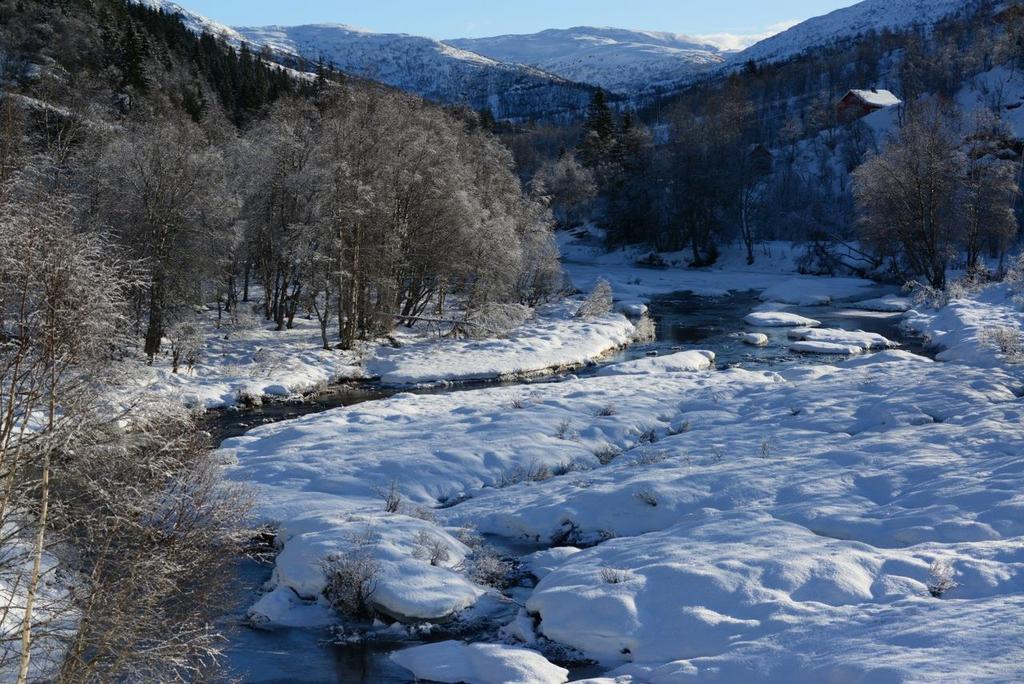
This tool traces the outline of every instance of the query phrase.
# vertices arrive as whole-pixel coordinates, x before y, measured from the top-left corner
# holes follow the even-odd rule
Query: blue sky
[[[728,34],[737,35],[758,34],[845,6],[855,4],[855,0],[176,0],[182,5],[228,25],[254,25],[335,22],[350,24],[380,32],[401,32],[440,38],[475,37],[511,33],[529,33],[548,28],[563,28],[578,25],[591,25],[666,31],[696,35]]]

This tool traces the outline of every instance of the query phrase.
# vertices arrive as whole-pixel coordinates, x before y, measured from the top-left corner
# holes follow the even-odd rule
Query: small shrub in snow
[[[334,555],[325,560],[323,568],[328,580],[323,592],[324,596],[333,608],[343,615],[354,618],[363,618],[372,616],[373,611],[370,605],[370,599],[376,588],[380,569],[378,562],[363,548],[357,548],[352,551]]]
[[[587,319],[592,319],[606,315],[612,310],[613,304],[613,296],[612,289],[608,281],[601,279],[596,284],[594,290],[590,293],[576,313],[576,318]]]
[[[526,398],[518,397],[513,399],[510,403],[510,408],[518,410],[524,409],[529,405],[529,401]]]
[[[771,453],[771,445],[770,441],[766,438],[762,438],[760,445],[760,454],[761,458],[766,459],[770,457]]]
[[[434,509],[424,506],[417,506],[410,510],[405,513],[410,516],[427,522],[436,523],[437,521],[437,516]]]
[[[580,546],[583,542],[583,536],[582,531],[575,521],[570,519],[562,522],[561,527],[551,536],[551,543],[553,547],[572,546]]]
[[[526,467],[520,465],[502,473],[497,484],[497,488],[503,488],[510,487],[525,482],[544,482],[552,477],[551,469],[546,465],[533,462]]]
[[[467,523],[460,527],[453,535],[456,539],[471,549],[475,549],[479,547],[483,544],[483,538],[472,524]]]
[[[599,408],[595,414],[598,417],[608,417],[616,415],[617,412],[615,406],[611,404],[606,404]]]
[[[667,458],[667,454],[662,451],[647,451],[637,455],[632,459],[631,464],[636,467],[655,465],[664,462]]]
[[[653,319],[645,312],[637,321],[634,325],[633,341],[641,343],[653,341],[656,337],[656,325]]]
[[[927,586],[929,593],[936,598],[940,598],[947,592],[959,586],[954,579],[954,570],[952,564],[948,560],[938,559],[932,563],[929,572],[929,576]]]
[[[619,584],[627,582],[629,579],[629,573],[624,570],[607,567],[601,569],[600,574],[602,581],[608,584]]]
[[[559,423],[554,436],[559,439],[564,440],[570,440],[575,438],[576,434],[572,427],[572,423],[568,419],[564,419]]]
[[[1024,342],[1020,329],[1012,326],[992,326],[981,330],[981,338],[984,343],[996,350],[1009,361],[1018,362],[1024,359]]]
[[[904,285],[904,289],[909,295],[912,303],[915,308],[923,308],[938,309],[944,307],[948,302],[948,298],[946,292],[940,289],[934,288],[929,285],[915,281],[910,281]]]
[[[640,445],[652,444],[658,442],[658,432],[656,427],[643,425],[640,425],[635,428],[637,432],[637,444]]]
[[[205,337],[201,325],[195,321],[186,321],[176,325],[168,331],[167,335],[171,343],[172,373],[178,373],[181,363],[185,364],[188,372],[192,373],[202,350],[205,345]]]
[[[253,353],[252,358],[254,366],[250,371],[249,375],[254,378],[261,377],[273,377],[281,368],[286,361],[286,355],[275,353],[272,349],[260,348]]]
[[[725,457],[725,448],[720,445],[716,445],[712,447],[712,461],[715,463],[719,463],[723,461]]]
[[[576,461],[567,461],[555,465],[551,470],[553,476],[563,476],[584,469],[582,465]]]
[[[425,530],[421,530],[417,535],[414,541],[415,548],[413,554],[416,558],[427,561],[433,566],[439,566],[448,561],[450,557],[450,553],[447,544],[442,538],[431,534]]]
[[[377,496],[383,500],[385,508],[385,512],[390,513],[398,513],[401,507],[402,500],[397,481],[393,480],[387,488],[378,488],[376,491]]]
[[[691,431],[691,424],[687,419],[681,422],[670,426],[667,430],[667,435],[673,436]]]
[[[483,585],[501,588],[507,586],[509,574],[512,570],[512,565],[491,549],[481,546],[475,550],[473,556],[467,561],[466,572],[476,582]]]
[[[597,448],[593,453],[601,465],[607,465],[616,458],[622,454],[622,450],[611,444],[606,444]]]
[[[645,504],[652,507],[657,507],[659,502],[656,494],[651,489],[645,488],[635,492],[633,496]]]

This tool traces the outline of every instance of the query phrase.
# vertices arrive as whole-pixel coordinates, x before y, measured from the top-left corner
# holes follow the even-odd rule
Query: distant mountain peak
[[[666,32],[624,29],[611,27],[577,26],[566,29],[549,29],[533,34],[513,34],[484,38],[447,40],[446,43],[502,61],[530,65],[567,79],[601,87],[622,94],[635,94],[655,87],[676,85],[708,70],[725,60],[724,54],[715,45],[690,36]]]

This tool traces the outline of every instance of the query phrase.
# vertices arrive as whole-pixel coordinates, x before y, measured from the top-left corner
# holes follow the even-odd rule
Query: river
[[[379,639],[371,642],[337,643],[326,630],[297,629],[259,630],[249,628],[243,620],[245,608],[254,603],[263,584],[270,578],[272,565],[246,559],[239,563],[238,615],[228,616],[227,663],[233,675],[247,682],[335,682],[377,684],[401,684],[414,681],[406,670],[391,663],[389,653],[421,642],[404,639]],[[575,371],[572,375],[582,378],[609,364],[686,349],[706,349],[716,352],[718,367],[766,368],[827,362],[829,357],[807,357],[789,352],[784,329],[770,331],[771,345],[751,348],[732,334],[745,328],[743,319],[759,302],[756,292],[739,292],[715,299],[681,292],[657,297],[649,305],[658,326],[658,338],[650,343],[631,346],[601,360],[598,364]],[[314,398],[300,403],[271,403],[248,409],[212,413],[207,426],[218,443],[258,426],[336,408],[385,398],[399,391],[364,384],[333,387]],[[899,325],[899,314],[882,314],[855,310],[841,305],[790,308],[786,310],[819,320],[823,327],[876,332],[901,343],[902,348],[921,354],[925,351],[917,340],[907,337]],[[470,640],[494,640],[498,627],[516,614],[516,600],[525,600],[529,587],[508,589],[509,602],[492,613],[488,621],[454,637]],[[537,549],[520,548],[506,540],[490,540],[500,552],[512,558]],[[561,663],[572,670],[573,678],[600,675],[600,668],[591,664]],[[476,383],[471,385],[413,390],[424,394],[492,387],[496,383]],[[568,375],[526,381],[531,383],[563,381]],[[893,291],[879,287],[878,292],[864,293],[865,298]],[[437,635],[439,639],[452,638],[450,633]]]

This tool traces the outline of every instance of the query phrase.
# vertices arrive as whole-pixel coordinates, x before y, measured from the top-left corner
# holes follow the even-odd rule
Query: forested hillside
[[[524,165],[550,188],[556,212],[568,226],[593,218],[606,230],[610,246],[641,242],[662,251],[688,250],[690,265],[713,263],[720,248],[735,241],[745,244],[752,261],[759,242],[782,239],[808,244],[807,268],[813,271],[853,268],[861,272],[886,272],[906,280],[915,274],[899,254],[847,249],[858,238],[854,172],[869,156],[885,151],[889,136],[910,119],[936,117],[925,110],[938,109],[950,136],[962,139],[965,154],[975,160],[986,158],[1019,179],[1024,123],[1018,115],[1024,90],[1020,77],[1023,55],[1019,3],[981,2],[929,26],[881,27],[792,57],[763,63],[751,60],[736,73],[701,83],[635,114],[613,112],[611,107],[595,99],[579,135],[564,131],[560,138],[544,127],[518,132],[514,147]],[[842,120],[838,105],[849,89],[882,88],[898,94],[901,106],[854,120]],[[997,258],[1010,244],[1005,236],[986,241],[986,254]],[[559,157],[546,163],[537,154],[555,155]]]
[[[221,485],[208,440],[185,406],[145,389],[153,381],[145,364],[170,362],[173,373],[191,371],[204,346],[205,311],[217,310],[221,336],[269,323],[280,332],[292,328],[297,317],[317,317],[323,349],[350,348],[426,317],[472,337],[514,326],[563,285],[546,207],[523,192],[508,151],[467,111],[452,112],[374,84],[343,78],[323,67],[303,76],[209,35],[195,35],[175,17],[119,0],[3,0],[0,4],[0,486],[4,549],[0,566],[0,590],[10,599],[0,631],[0,678],[5,680],[142,681],[194,680],[206,676],[222,646],[216,620],[229,609],[231,571],[248,538],[245,492]]]

